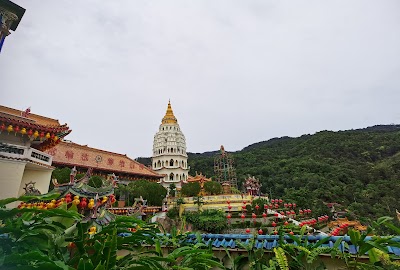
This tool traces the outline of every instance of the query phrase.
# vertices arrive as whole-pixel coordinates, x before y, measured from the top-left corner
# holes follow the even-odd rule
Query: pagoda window
[[[177,173],[176,176],[177,181],[179,177]]]
[[[162,165],[164,168],[164,161],[162,161]]]
[[[174,166],[174,162],[172,158],[170,161],[170,165],[169,163],[170,166]]]
[[[172,172],[169,177],[169,180],[172,180],[170,181],[174,180],[174,174]]]
[[[156,165],[156,161],[154,164],[154,168],[158,167]]]
[[[161,162],[159,161],[158,160],[157,167],[161,167]]]
[[[175,166],[178,166],[178,162],[179,161],[175,160]]]

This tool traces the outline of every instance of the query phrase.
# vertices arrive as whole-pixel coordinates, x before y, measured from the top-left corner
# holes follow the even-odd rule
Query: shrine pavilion
[[[30,109],[23,111],[3,106],[0,105],[0,187],[0,199],[11,197],[16,197],[24,194],[27,189],[36,193],[47,193],[53,169],[52,164],[52,156],[45,152],[60,143],[62,138],[72,132],[66,124],[61,125],[58,120],[30,113]]]
[[[128,157],[127,155],[115,153],[67,141],[62,141],[57,146],[47,150],[46,153],[51,155],[53,158],[53,166],[58,167],[67,167],[71,168],[75,167],[80,172],[85,172],[88,168],[92,168],[92,175],[98,175],[104,178],[113,173],[118,177],[120,183],[128,184],[131,181],[143,179],[154,182],[158,182],[163,176],[142,164]]]

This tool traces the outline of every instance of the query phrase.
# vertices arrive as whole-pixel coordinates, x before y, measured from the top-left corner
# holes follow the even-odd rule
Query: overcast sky
[[[310,134],[323,130],[340,130],[365,127],[378,124],[400,123],[400,0],[322,1],[266,1],[221,1],[217,0],[201,1],[130,1],[32,1],[12,0],[27,9],[18,29],[7,38],[0,56],[0,104],[22,110],[30,106],[33,113],[59,119],[61,123],[68,123],[73,132],[65,138],[75,142],[127,155],[133,158],[152,155],[153,138],[165,113],[169,99],[187,142],[187,150],[191,152],[216,151],[222,143],[228,151],[240,150],[250,144],[276,137]]]

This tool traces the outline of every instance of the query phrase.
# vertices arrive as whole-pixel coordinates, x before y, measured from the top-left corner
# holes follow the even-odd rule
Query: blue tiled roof
[[[279,235],[260,235],[254,236],[251,234],[201,234],[202,242],[215,248],[221,248],[240,249],[238,243],[249,244],[254,237],[254,247],[257,249],[271,250],[279,245]],[[342,238],[342,241],[338,248],[342,251],[348,252],[354,254],[357,252],[356,247],[352,244],[349,236],[340,237],[338,236],[330,236],[328,240],[320,246],[325,247],[333,247],[337,239]],[[312,236],[305,236],[310,244],[315,243],[327,236],[319,235],[315,236],[311,235]],[[196,244],[197,240],[196,234],[188,234],[186,242]],[[388,248],[389,253],[400,256],[400,248],[396,247],[389,247]],[[287,234],[284,238],[284,242],[296,244]],[[400,243],[400,236],[395,236],[392,240]],[[121,233],[120,236],[130,236],[130,233]],[[372,240],[372,237],[366,236],[365,241]],[[345,241],[348,245],[348,250],[345,246]]]
[[[250,234],[202,234],[201,236],[204,243],[209,244],[211,243],[212,247],[219,248],[239,248],[236,242],[240,242],[247,245],[254,236]],[[254,238],[254,247],[258,249],[263,249],[270,250],[278,246],[279,242],[279,235],[259,235]],[[337,239],[342,238],[342,242],[339,246],[340,251],[347,251],[352,254],[357,253],[356,246],[353,245],[350,240],[350,237],[346,236],[342,237],[335,236],[331,236],[328,241],[321,245],[323,247],[333,247],[333,246]],[[320,240],[327,236],[307,236],[309,244],[315,243]],[[400,248],[394,247],[388,247],[388,252],[396,255],[400,255]],[[188,237],[188,241],[192,243],[197,243],[196,234],[189,234]],[[284,236],[284,242],[296,244],[289,236]],[[400,242],[400,237],[398,236],[391,239],[397,242]],[[344,242],[348,243],[349,249],[345,248]],[[366,237],[366,241],[372,240],[372,237]]]

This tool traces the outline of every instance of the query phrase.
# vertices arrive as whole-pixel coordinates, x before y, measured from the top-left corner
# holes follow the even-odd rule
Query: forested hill
[[[321,213],[327,210],[322,202],[336,202],[341,204],[358,218],[375,218],[386,215],[394,216],[396,208],[400,209],[400,125],[381,125],[362,129],[335,132],[329,131],[322,131],[312,135],[304,135],[297,138],[283,137],[253,144],[240,151],[231,154],[234,158],[239,182],[243,181],[247,175],[254,175],[262,181],[262,193],[272,194],[272,198],[283,198],[297,202],[300,206],[312,208]],[[189,154],[190,173],[201,172],[209,177],[213,175],[213,162],[216,151],[203,154]]]

